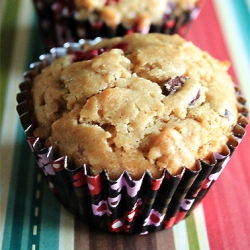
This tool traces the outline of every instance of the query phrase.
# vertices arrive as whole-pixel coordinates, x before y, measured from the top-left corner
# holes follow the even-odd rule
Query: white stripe
[[[59,245],[58,249],[63,250],[74,249],[74,216],[67,211],[66,210],[63,206],[61,206],[60,211],[60,220],[59,239]]]
[[[30,235],[32,228],[33,225],[35,225],[33,221],[32,220],[36,214],[35,213],[37,213],[37,217],[40,217],[40,212],[39,207],[35,207],[37,208],[35,210],[31,205],[32,202],[30,202],[34,199],[34,195],[32,187],[34,180],[33,178],[34,174],[35,168],[31,169],[30,169],[29,173],[27,173],[30,178],[28,178],[27,183],[27,187],[29,187],[26,191],[26,196],[24,200],[25,204],[24,205],[24,211],[23,216],[24,220],[23,221],[22,230],[20,229],[21,234],[22,236],[20,245],[20,249],[26,249],[29,244],[29,239],[28,235]],[[28,167],[29,166],[33,166],[34,162],[34,161],[33,157],[29,157],[26,163]],[[32,215],[33,211],[34,212],[33,217]],[[39,230],[39,226],[38,224],[38,228]]]
[[[4,107],[3,120],[1,135],[0,179],[0,195],[1,199],[0,204],[0,243],[3,239],[4,225],[6,214],[10,182],[10,178],[12,169],[14,149],[16,136],[17,121],[18,121],[16,113],[16,95],[18,91],[18,85],[21,81],[25,62],[25,53],[30,31],[30,27],[31,19],[30,21],[31,5],[30,0],[24,0],[20,2],[20,7],[17,20],[18,28],[14,40],[13,52],[12,57],[10,69],[10,75],[7,87]]]
[[[37,234],[37,225],[34,225],[33,228],[33,235],[36,236]]]
[[[250,67],[250,62],[245,51],[248,48],[245,48],[242,39],[236,20],[233,9],[228,0],[213,0],[213,1],[218,18],[222,27],[222,31],[225,38],[225,42],[226,42],[233,65],[240,85],[248,102],[247,103],[249,109],[250,107],[250,91],[249,76],[248,78]]]
[[[248,8],[248,12],[250,13],[250,0],[245,0],[246,4]]]
[[[39,216],[39,207],[35,207],[34,212],[34,216],[37,217]]]
[[[209,250],[210,249],[206,226],[204,212],[203,207],[201,202],[194,210],[193,212],[197,234],[199,246],[199,249],[205,250]]]
[[[36,199],[40,199],[40,190],[38,188],[36,191],[35,197]]]
[[[175,246],[175,250],[189,250],[189,245],[187,231],[186,224],[185,220],[183,220],[177,224],[173,227],[173,233]]]

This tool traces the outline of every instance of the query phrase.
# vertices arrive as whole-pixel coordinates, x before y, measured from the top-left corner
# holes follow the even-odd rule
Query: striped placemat
[[[250,249],[250,224],[249,169],[250,137],[249,132],[237,151],[228,166],[203,202],[197,207],[192,215],[171,229],[143,236],[136,236],[114,235],[89,229],[87,226],[77,220],[60,205],[51,193],[40,171],[37,167],[33,156],[30,152],[15,110],[16,103],[15,99],[18,91],[18,85],[22,80],[22,73],[27,70],[30,63],[38,60],[38,56],[44,52],[37,26],[37,22],[31,0],[2,0],[0,4],[1,54],[0,90],[1,148],[1,161],[0,190],[1,194],[0,209],[0,245],[3,250],[30,249],[34,250],[79,249],[128,249],[164,249],[177,250],[199,249],[204,250],[208,249],[217,250],[226,249],[245,250]],[[250,102],[250,84],[248,75],[250,68],[250,52],[249,48],[250,40],[250,0],[243,1],[225,0],[207,0],[197,21],[193,23],[186,38],[221,60],[229,60],[233,63],[230,72],[243,89],[245,95]]]

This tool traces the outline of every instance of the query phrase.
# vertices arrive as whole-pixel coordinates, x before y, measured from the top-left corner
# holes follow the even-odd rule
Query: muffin
[[[41,30],[45,39],[45,43],[48,49],[58,46],[62,46],[66,42],[78,42],[79,39],[93,39],[97,37],[109,37],[122,36],[127,34],[136,32],[143,33],[154,32],[171,34],[178,33],[184,35],[190,22],[197,17],[201,4],[201,0],[136,0],[131,1],[125,0],[80,0],[68,1],[44,0],[42,1],[34,0],[34,4],[39,20]]]
[[[18,104],[17,108],[21,122],[32,150],[36,155],[39,167],[43,170],[52,190],[63,204],[75,214],[90,224],[114,232],[138,233],[143,234],[171,227],[188,215],[204,196],[225,167],[232,153],[237,147],[244,135],[248,111],[244,105],[246,101],[241,95],[239,88],[234,86],[232,79],[227,73],[229,63],[218,61],[178,35],[146,34],[134,33],[126,36],[79,43],[67,44],[62,48],[55,48],[48,54],[41,57],[41,61],[32,65],[32,71],[25,73],[25,81],[20,86],[21,91],[17,96]]]

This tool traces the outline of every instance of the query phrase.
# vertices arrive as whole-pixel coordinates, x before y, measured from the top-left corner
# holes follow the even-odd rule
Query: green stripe
[[[24,71],[30,70],[29,69],[29,65],[34,62],[39,61],[39,56],[44,53],[45,53],[45,49],[43,43],[42,44],[43,39],[42,39],[38,25],[38,21],[36,15],[33,15],[31,21],[32,19],[32,25],[30,34],[29,43],[27,47],[26,54],[26,62]]]
[[[41,219],[42,217],[41,223],[38,227],[38,231],[40,239],[39,246],[36,250],[39,249],[59,249],[59,233],[60,227],[59,229],[60,223],[60,204],[56,198],[49,189],[47,183],[43,180],[42,192],[43,194],[41,208]]]
[[[35,172],[32,179],[32,184],[29,185],[32,187],[32,197],[29,203],[27,204],[26,209],[29,209],[30,213],[29,214],[30,218],[28,226],[29,232],[27,232],[25,240],[27,245],[23,244],[24,248],[22,249],[31,249],[32,245],[35,245],[37,250],[39,245],[41,232],[40,234],[41,223],[43,219],[41,216],[42,205],[43,193],[43,183],[37,183],[37,176],[39,172],[41,175],[41,170],[37,167],[37,163],[33,162],[28,168],[35,168]],[[38,61],[39,56],[45,52],[41,43],[42,40],[40,35],[38,26],[36,16],[33,15],[31,23],[32,25],[30,32],[30,35],[26,51],[26,61],[24,67],[24,71],[29,70],[29,65],[33,62]],[[35,199],[36,190],[40,190],[40,199]],[[37,217],[34,216],[35,207],[39,207],[39,212]],[[33,228],[35,224],[37,227],[37,235],[33,235]],[[30,148],[27,153],[31,154]],[[43,179],[42,177],[42,181],[44,181]]]
[[[21,229],[23,233],[22,236],[20,249],[26,250],[27,249],[31,250],[31,248],[29,244],[29,239],[28,235],[32,234],[32,228],[30,225],[34,216],[34,210],[32,205],[31,207],[31,205],[34,200],[35,194],[34,184],[37,174],[38,171],[40,171],[37,166],[33,155],[27,165],[30,166],[26,169],[29,169],[30,173],[27,186],[28,188],[26,191],[25,209],[24,213],[24,217],[26,218],[23,223],[23,228]]]
[[[189,245],[189,249],[192,250],[198,250],[199,248],[199,243],[198,238],[197,231],[195,223],[194,214],[192,213],[185,219],[186,221],[187,230]]]
[[[6,1],[3,19],[0,36],[0,92],[0,132],[2,129],[2,124],[4,105],[8,79],[9,77],[9,71],[11,63],[13,45],[16,32],[16,25],[18,13],[18,9],[20,2],[20,1],[13,0],[9,0],[7,1]]]
[[[25,211],[25,202],[29,199],[31,199],[29,189],[28,191],[28,186],[30,182],[33,178],[33,169],[28,167],[29,163],[32,159],[32,155],[26,153],[29,149],[27,142],[24,138],[23,133],[19,130],[18,135],[17,133],[15,152],[10,184],[10,190],[6,215],[5,227],[3,241],[3,249],[20,249],[22,236],[24,231],[23,230],[24,221],[28,221],[29,217]]]
[[[39,241],[40,239],[40,235],[39,231],[41,223],[41,209],[42,199],[43,195],[42,182],[37,183],[37,175],[41,175],[43,178],[41,170],[38,167],[36,162],[35,161],[33,166],[34,166],[36,174],[34,176],[32,186],[33,194],[29,204],[28,205],[30,209],[30,219],[28,227],[30,229],[28,234],[26,234],[27,243],[26,247],[28,248],[26,249],[32,249],[32,245],[36,245],[36,250],[38,250]],[[38,230],[36,235],[33,235],[33,230],[34,226],[37,226]],[[36,196],[36,192],[38,191],[40,192],[40,196],[37,200]],[[35,210],[36,206],[39,210],[37,216],[35,216]],[[44,179],[40,180],[43,181],[43,180]]]
[[[34,214],[34,207],[31,206],[31,203],[34,198],[33,189],[36,178],[36,172],[40,171],[34,161],[34,157],[32,154],[24,135],[23,130],[20,125],[18,127],[14,152],[14,159],[11,176],[10,186],[7,209],[2,249],[31,249],[31,246],[28,246],[30,242],[30,237],[32,237],[32,227],[30,226],[32,217]],[[24,71],[28,70],[28,65],[32,62],[38,60],[39,55],[43,52],[38,31],[37,24],[32,27],[32,33],[29,38],[29,41],[26,48],[26,54],[24,50],[24,56],[26,59],[24,67]],[[14,41],[13,40],[15,32],[12,32],[12,36],[8,32],[9,38],[11,41],[7,47],[7,38],[4,42],[1,40],[5,47],[1,47],[1,60],[7,60],[4,65],[4,74],[1,74],[1,95],[5,96],[10,69],[11,61],[11,56],[10,56]],[[15,13],[11,5],[12,1],[9,1],[5,13],[11,10],[11,14]],[[8,23],[8,27],[12,27],[12,31],[16,30],[14,21],[13,23]],[[17,13],[18,4],[14,4],[16,13]],[[39,237],[37,237],[37,242],[37,246],[39,243]],[[4,100],[1,99],[4,105]],[[15,20],[14,17],[11,21]],[[5,35],[4,31],[1,32]]]
[[[36,250],[41,249],[58,249],[59,239],[60,209],[60,205],[56,198],[52,195],[50,190],[48,190],[48,185],[43,176],[42,177],[41,183],[37,183],[36,176],[33,177],[34,183],[31,185],[34,192],[32,199],[28,205],[31,207],[30,217],[29,234],[27,234],[28,242],[28,249],[31,249],[32,245],[36,245]],[[26,61],[25,70],[28,70],[30,63],[34,62],[39,60],[39,56],[45,52],[44,46],[42,44],[42,40],[40,35],[36,17],[34,16],[32,20],[32,27],[30,35],[30,40],[27,49]],[[40,191],[41,196],[39,200],[35,200],[34,196],[37,189]],[[39,213],[37,217],[34,217],[34,213],[35,207],[39,207]],[[33,228],[35,224],[37,227],[37,235],[33,235]],[[35,164],[36,169],[36,174],[41,172]]]

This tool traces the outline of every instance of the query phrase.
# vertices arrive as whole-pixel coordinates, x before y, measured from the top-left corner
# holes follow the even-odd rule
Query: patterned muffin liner
[[[123,36],[127,34],[136,32],[141,33],[157,32],[158,33],[172,34],[177,33],[182,36],[185,35],[191,22],[196,19],[200,11],[201,3],[196,6],[190,6],[190,8],[181,12],[174,4],[170,2],[167,7],[163,19],[163,23],[160,25],[155,25],[153,24],[140,30],[137,24],[132,27],[126,27],[121,24],[114,28],[109,27],[102,21],[96,17],[95,12],[89,19],[79,20],[76,9],[74,5],[74,1],[64,0],[56,0],[52,1],[44,0],[45,1],[37,0],[33,0],[36,11],[39,21],[40,29],[42,33],[47,49],[60,46],[67,42],[77,42],[81,39],[93,39],[97,37],[105,37],[109,38],[117,36]]]
[[[247,118],[248,111],[244,106],[246,101],[241,95],[240,89],[235,87],[238,99],[238,110],[240,114],[232,135],[224,149],[223,154],[213,153],[213,164],[208,164],[200,160],[200,170],[194,172],[184,167],[179,175],[173,176],[165,169],[160,179],[155,179],[147,172],[138,180],[133,180],[126,171],[116,180],[110,180],[108,173],[104,170],[99,174],[95,176],[88,175],[87,167],[84,165],[74,170],[70,170],[67,165],[67,157],[56,158],[51,147],[45,148],[39,138],[33,136],[35,125],[32,116],[33,111],[32,102],[30,91],[33,79],[44,68],[49,65],[57,58],[78,50],[84,45],[77,43],[68,43],[62,48],[56,48],[52,49],[50,54],[41,55],[39,62],[31,64],[31,70],[24,74],[25,81],[20,84],[20,93],[17,94],[17,111],[28,142],[36,158],[39,168],[43,171],[47,181],[51,190],[65,207],[84,221],[96,228],[100,228],[113,232],[121,232],[131,234],[145,234],[169,228],[186,217],[204,197],[215,181],[216,181],[245,134],[245,128],[248,123]]]

